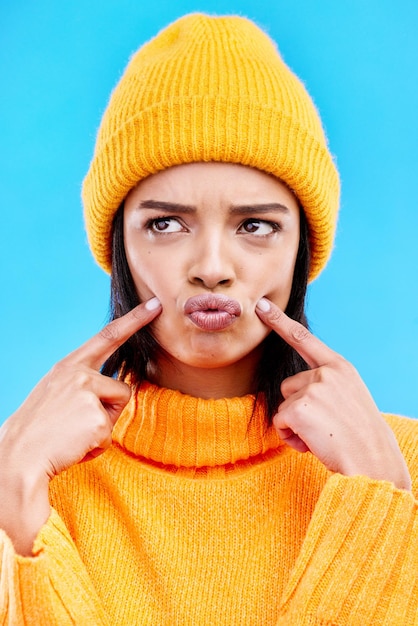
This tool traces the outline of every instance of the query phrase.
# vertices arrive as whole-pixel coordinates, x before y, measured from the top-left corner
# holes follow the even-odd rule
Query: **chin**
[[[231,358],[231,355],[225,355],[213,354],[207,352],[203,354],[191,354],[186,355],[182,354],[172,355],[168,355],[168,358],[170,358],[189,367],[193,367],[199,369],[208,369],[212,370],[227,367],[241,359]]]
[[[249,366],[253,367],[255,361],[259,361],[261,348],[260,343],[248,349],[233,350],[230,345],[217,345],[215,350],[213,346],[197,350],[195,349],[189,352],[166,352],[168,358],[173,361],[174,360],[188,367],[211,370],[232,367],[239,364],[242,365],[247,361]]]
[[[219,333],[198,331],[193,328],[191,332],[175,334],[175,329],[170,329],[169,333],[167,329],[153,328],[153,335],[160,346],[166,359],[171,362],[175,361],[189,367],[212,370],[230,366],[246,360],[253,362],[254,358],[259,359],[262,342],[271,331],[260,324],[260,328],[256,333],[254,328],[242,328],[238,334],[234,328]],[[172,341],[173,336],[177,339]]]

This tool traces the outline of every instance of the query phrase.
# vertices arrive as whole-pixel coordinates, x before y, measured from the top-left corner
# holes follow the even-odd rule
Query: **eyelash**
[[[267,224],[272,230],[272,232],[262,235],[255,235],[261,237],[266,237],[282,230],[281,224],[268,220],[264,220],[256,218],[249,218],[240,224],[239,229],[243,228],[246,224],[256,223],[259,225],[263,224]],[[245,234],[255,234],[253,233],[247,233]]]
[[[159,230],[155,229],[155,225],[159,222],[170,221],[170,222],[175,221],[179,223],[181,226],[181,222],[179,218],[175,217],[162,215],[158,217],[147,220],[145,224],[146,231],[147,230],[154,232],[152,233],[164,234],[164,231]]]
[[[238,228],[238,231],[242,229],[245,226],[252,223],[262,224],[266,224],[271,227],[272,231],[273,232],[262,235],[254,235],[260,237],[267,237],[272,234],[281,231],[283,227],[279,223],[268,220],[264,220],[256,218],[248,218],[241,223]],[[155,227],[158,222],[169,222],[176,221],[181,227],[182,225],[179,217],[163,215],[158,217],[150,219],[145,223],[145,228],[153,233],[164,234],[166,231],[156,229]],[[247,232],[243,234],[253,234],[255,233]],[[179,230],[174,232],[180,232]]]

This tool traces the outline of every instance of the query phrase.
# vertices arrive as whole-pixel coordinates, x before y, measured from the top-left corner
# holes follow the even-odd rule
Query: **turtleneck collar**
[[[113,432],[113,440],[131,454],[163,464],[179,467],[212,467],[230,464],[250,459],[280,446],[281,442],[274,428],[266,426],[263,408],[258,402],[254,408],[255,398],[252,394],[236,398],[212,399],[203,399],[183,394],[176,390],[162,388],[145,381],[133,395],[130,401],[117,422]]]

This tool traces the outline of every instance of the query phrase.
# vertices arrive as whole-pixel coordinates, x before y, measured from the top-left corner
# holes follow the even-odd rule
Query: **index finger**
[[[297,351],[300,356],[304,359],[311,368],[319,367],[328,363],[336,358],[337,354],[319,339],[312,334],[305,326],[289,317],[277,306],[266,298],[262,298],[257,304],[256,311],[262,321],[268,325],[292,347]]]
[[[104,362],[124,343],[136,332],[154,319],[161,311],[161,304],[157,298],[153,298],[139,305],[124,315],[107,324],[102,330],[77,349],[70,354],[66,359],[76,363],[82,363],[94,369],[99,370]]]

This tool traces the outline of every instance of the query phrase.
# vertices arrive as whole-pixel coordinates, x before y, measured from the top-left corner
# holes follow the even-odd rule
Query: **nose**
[[[195,253],[189,269],[189,274],[188,278],[191,283],[203,286],[209,289],[213,289],[219,286],[229,286],[233,283],[235,276],[234,268],[231,256],[228,250],[228,246],[223,242],[221,237],[209,237],[196,243]]]

